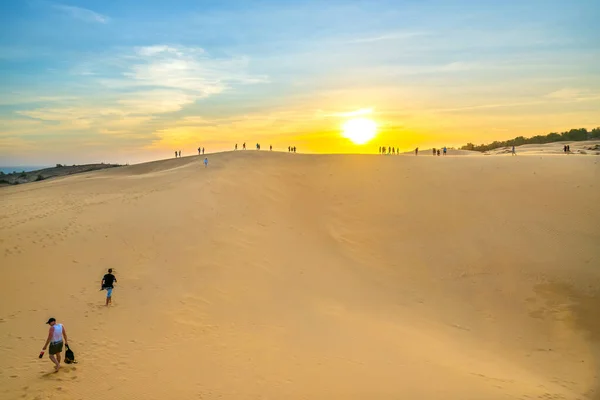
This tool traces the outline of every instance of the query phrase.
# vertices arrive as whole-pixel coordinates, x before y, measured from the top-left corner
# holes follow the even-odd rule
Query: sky
[[[75,0],[62,2],[46,0],[3,0],[0,4],[0,165],[51,165],[57,163],[111,162],[132,163],[172,156],[175,149],[192,156],[200,145],[210,152],[233,149],[235,143],[270,145],[282,150],[294,144],[300,152],[337,153],[376,153],[380,145],[410,149],[479,143],[583,127],[590,129],[600,125],[600,2],[594,0],[495,1],[479,0],[329,0],[325,1],[223,0]],[[379,134],[368,144],[357,146],[340,134],[342,124],[358,115],[376,122]]]

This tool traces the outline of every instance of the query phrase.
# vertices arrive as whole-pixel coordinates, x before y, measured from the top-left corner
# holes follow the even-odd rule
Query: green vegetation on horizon
[[[506,147],[518,146],[526,144],[543,144],[561,141],[582,141],[596,139],[600,139],[600,126],[589,131],[586,128],[574,129],[560,133],[555,132],[545,135],[538,135],[528,138],[521,136],[505,141],[495,141],[489,144],[474,145],[473,143],[468,143],[460,148],[464,150],[480,151],[483,152],[499,148]]]

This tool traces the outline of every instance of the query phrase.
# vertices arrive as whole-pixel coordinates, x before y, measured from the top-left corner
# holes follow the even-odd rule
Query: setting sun
[[[347,121],[342,125],[342,136],[350,140],[355,144],[360,145],[367,143],[375,137],[377,133],[377,126],[375,122],[369,119],[363,118],[355,118]]]

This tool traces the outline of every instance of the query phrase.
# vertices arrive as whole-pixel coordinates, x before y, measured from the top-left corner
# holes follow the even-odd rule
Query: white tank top
[[[52,342],[58,342],[62,341],[63,337],[63,328],[62,324],[55,324],[54,326],[54,330],[53,335]]]

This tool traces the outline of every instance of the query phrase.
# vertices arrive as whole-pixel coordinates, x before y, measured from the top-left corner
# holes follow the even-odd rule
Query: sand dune
[[[209,168],[205,169],[197,156],[94,172],[0,190],[0,256],[4,278],[0,282],[0,398],[6,399],[595,399],[600,398],[599,368],[600,352],[600,268],[600,157],[539,156],[405,157],[304,155],[249,151],[211,155]],[[50,361],[36,358],[47,332],[45,320],[52,315],[64,323],[80,363],[53,374]],[[114,268],[119,281],[112,308],[105,308],[98,283],[108,267]]]
[[[563,147],[566,145],[570,145],[570,153],[567,155],[600,155],[600,140],[590,140],[586,141],[563,141],[544,144],[530,144],[519,146],[516,149],[518,154],[525,155],[550,155],[555,154],[564,155]],[[506,154],[513,150],[509,147],[503,147],[486,152],[485,154],[491,155]]]

